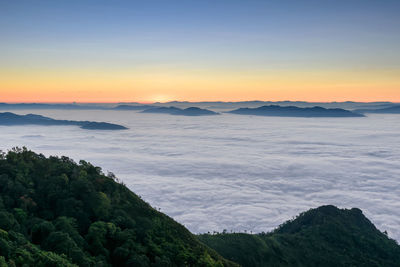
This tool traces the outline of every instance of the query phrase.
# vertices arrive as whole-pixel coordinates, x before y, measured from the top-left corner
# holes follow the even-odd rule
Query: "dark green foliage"
[[[0,230],[0,267],[7,266],[37,266],[56,267],[68,266],[72,267],[77,265],[71,263],[71,261],[67,259],[65,255],[60,255],[55,253],[42,250],[38,247],[30,243],[22,234],[11,231],[7,232],[3,230]]]
[[[400,266],[400,248],[398,244],[379,231],[358,209],[340,210],[333,206],[325,206],[302,213],[295,219],[287,222],[271,233],[254,235],[244,234],[231,234],[201,235],[197,238],[181,225],[151,207],[123,185],[117,182],[114,175],[104,175],[99,168],[83,161],[77,164],[67,157],[52,157],[48,158],[24,149],[15,149],[5,154],[0,152],[0,266],[183,266],[236,266],[231,262],[226,260],[197,240],[199,239],[226,258],[246,266]]]
[[[332,206],[323,206],[300,214],[296,219],[286,222],[271,233],[254,235],[244,234],[230,234],[200,235],[199,239],[226,258],[246,266],[378,266],[400,266],[400,246],[394,241],[378,230],[362,213],[360,209],[342,210]]]
[[[99,168],[84,161],[77,164],[67,157],[46,157],[24,149],[15,149],[5,154],[0,154],[0,266],[7,264],[11,266],[69,266],[75,264],[82,266],[229,266],[234,264],[222,258],[218,254],[201,243],[188,230],[165,215],[155,210],[123,185],[116,182],[113,175],[105,176]]]

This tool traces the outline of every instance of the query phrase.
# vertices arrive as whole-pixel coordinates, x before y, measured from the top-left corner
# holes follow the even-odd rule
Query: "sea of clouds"
[[[83,159],[114,173],[132,190],[153,206],[169,215],[195,233],[228,230],[254,232],[268,231],[305,210],[326,204],[332,204],[344,208],[358,207],[381,231],[386,230],[392,238],[400,241],[400,115],[371,115],[365,118],[290,118],[245,116],[229,114],[205,117],[188,117],[159,114],[145,114],[129,111],[80,111],[20,110],[19,114],[34,113],[61,119],[96,120],[123,124],[131,129],[124,131],[91,131],[72,126],[0,126],[0,149],[5,151],[15,146],[23,146],[46,155],[66,155],[77,161]]]

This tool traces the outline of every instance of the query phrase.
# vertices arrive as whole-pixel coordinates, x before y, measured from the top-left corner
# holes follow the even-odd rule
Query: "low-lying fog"
[[[225,114],[207,117],[188,117],[157,114],[143,114],[130,111],[108,111],[20,110],[12,112],[20,114],[35,113],[59,119],[70,119],[104,121],[121,124],[131,129],[123,131],[91,131],[72,126],[0,126],[0,149],[5,150],[15,146],[23,146],[46,155],[66,155],[76,160],[83,159],[114,173],[131,189],[149,203],[172,217],[196,233],[226,230],[255,232],[268,231],[301,212],[325,204],[332,204],[345,208],[360,207],[380,230],[387,230],[390,237],[400,240],[400,115],[370,115],[365,118],[291,118],[246,116]]]

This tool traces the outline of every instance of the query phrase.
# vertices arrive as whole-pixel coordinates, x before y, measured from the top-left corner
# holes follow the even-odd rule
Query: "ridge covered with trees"
[[[6,154],[2,153],[0,159],[0,266],[56,266],[232,266],[237,265],[224,259],[215,252],[204,245],[184,227],[169,217],[157,211],[116,180],[112,174],[104,175],[100,168],[82,160],[78,164],[66,157],[47,157],[24,149],[13,149]]]
[[[198,236],[201,241],[213,248],[224,257],[240,264],[245,267],[270,266],[368,266],[400,266],[400,247],[395,240],[390,239],[387,235],[381,232],[363,215],[361,210],[356,208],[350,209],[339,209],[333,205],[324,206],[302,213],[294,219],[284,223],[271,233],[264,233],[252,235],[241,233],[204,234]]]
[[[332,206],[324,206],[302,213],[298,217],[283,224],[271,233],[251,234],[236,233],[206,234],[195,236],[183,226],[164,214],[157,211],[126,187],[112,174],[105,175],[100,169],[85,161],[77,163],[66,157],[46,157],[23,148],[16,148],[6,153],[0,153],[0,267],[7,266],[240,266],[323,266],[400,266],[400,246],[385,234],[380,232],[362,213],[359,209],[342,210]]]

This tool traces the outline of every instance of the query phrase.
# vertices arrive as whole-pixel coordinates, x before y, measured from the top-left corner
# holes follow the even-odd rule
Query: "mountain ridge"
[[[142,113],[156,113],[173,115],[186,116],[202,116],[219,115],[219,113],[209,110],[196,107],[191,107],[185,108],[183,109],[172,106],[168,107],[157,107],[143,110]]]
[[[33,114],[20,115],[13,113],[9,112],[0,113],[0,125],[6,126],[25,125],[33,125],[56,126],[71,125],[78,126],[83,129],[92,130],[122,130],[129,129],[124,126],[116,124],[104,122],[84,121],[62,120],[58,120],[47,117],[41,115]]]
[[[363,214],[359,208],[345,209],[339,209],[332,205],[325,205],[302,213],[292,220],[287,221],[271,232],[252,235],[241,233],[237,234],[223,233],[214,235],[204,234],[199,236],[200,240],[215,250],[224,257],[240,264],[245,267],[270,266],[400,266],[400,247],[395,240],[388,238],[386,234],[379,231]]]
[[[396,105],[392,106],[383,108],[373,109],[360,109],[353,111],[355,112],[362,113],[366,113],[383,114],[400,114],[400,105]]]
[[[313,107],[308,107],[302,108],[294,106],[288,106],[270,105],[268,106],[263,106],[256,108],[240,108],[235,110],[229,111],[227,113],[243,115],[266,116],[289,117],[364,117],[364,115],[356,113],[343,109],[336,108],[332,109],[329,109],[317,106]]]

